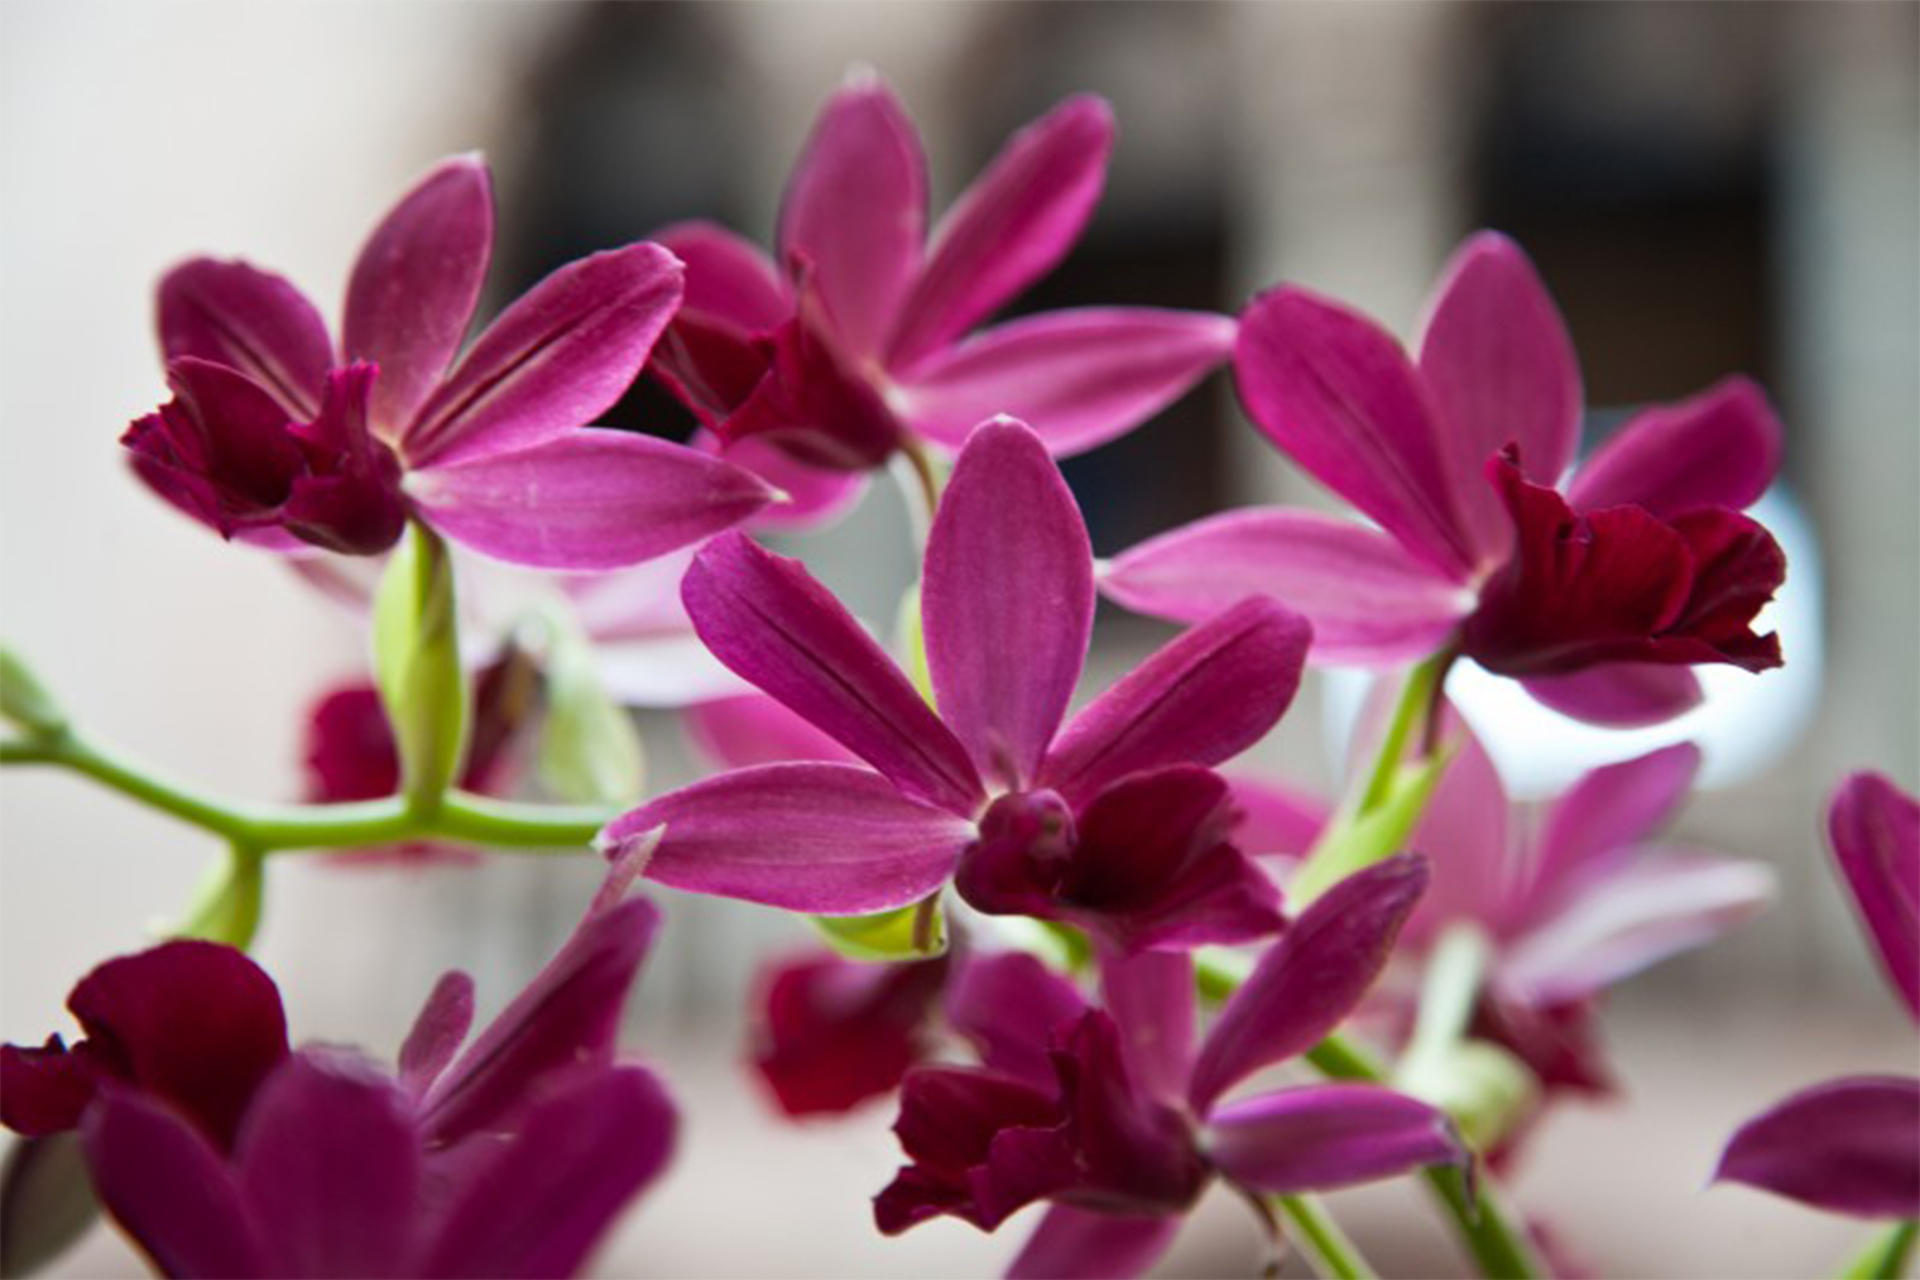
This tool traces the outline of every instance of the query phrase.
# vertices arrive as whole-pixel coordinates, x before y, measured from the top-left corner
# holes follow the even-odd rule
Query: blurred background
[[[1857,1236],[1853,1226],[1737,1189],[1699,1191],[1732,1125],[1790,1088],[1836,1072],[1914,1067],[1911,1030],[1872,973],[1817,836],[1826,793],[1844,771],[1872,764],[1912,790],[1920,754],[1920,9],[1910,4],[777,3],[15,3],[0,8],[0,629],[92,730],[187,777],[253,797],[297,795],[300,713],[323,685],[360,669],[362,642],[349,620],[266,557],[224,545],[148,496],[117,457],[117,434],[164,396],[150,331],[151,285],[173,260],[201,251],[283,270],[327,306],[372,220],[436,157],[479,147],[496,165],[502,238],[489,289],[495,307],[557,264],[687,216],[713,217],[765,241],[785,176],[817,106],[855,63],[885,74],[925,133],[937,211],[1018,126],[1078,89],[1110,97],[1122,129],[1104,203],[1076,252],[1020,306],[1124,302],[1231,310],[1283,278],[1340,296],[1408,334],[1437,267],[1465,231],[1493,225],[1520,238],[1566,312],[1584,368],[1595,439],[1631,405],[1686,395],[1737,369],[1770,388],[1790,432],[1776,515],[1792,541],[1786,673],[1717,689],[1713,706],[1668,733],[1707,737],[1713,777],[1679,824],[1682,840],[1768,860],[1780,872],[1781,903],[1719,945],[1631,982],[1609,1012],[1626,1098],[1555,1115],[1517,1176],[1517,1198],[1599,1275],[1802,1275],[1831,1268]],[[603,1273],[718,1276],[991,1274],[1024,1234],[1024,1218],[991,1238],[942,1222],[889,1242],[871,1233],[866,1202],[897,1162],[883,1105],[836,1126],[783,1127],[738,1063],[743,995],[757,960],[806,936],[770,911],[675,897],[630,1038],[671,1076],[689,1112],[681,1164],[600,1259]],[[589,862],[496,858],[477,868],[348,870],[292,858],[275,867],[260,955],[281,980],[298,1034],[391,1050],[439,970],[466,966],[496,1009],[568,931],[597,876]],[[0,1036],[33,1042],[65,1024],[59,1005],[77,976],[177,913],[214,849],[196,835],[64,777],[13,770],[0,779]],[[1316,495],[1242,420],[1222,373],[1133,436],[1067,467],[1102,554],[1222,506]],[[898,501],[880,484],[847,528],[796,546],[869,617],[888,617],[913,559]],[[1644,747],[1488,700],[1470,709],[1525,792]],[[1423,1203],[1393,1187],[1333,1198],[1376,1263],[1392,1273],[1457,1274],[1461,1266]],[[1301,784],[1332,787],[1329,714],[1352,702],[1350,684],[1316,677],[1260,758]],[[1238,1204],[1208,1202],[1162,1267],[1164,1275],[1251,1275],[1259,1243]],[[1094,669],[1113,672],[1167,631],[1103,616]],[[657,790],[693,769],[669,716],[644,718]],[[74,1275],[129,1274],[133,1255],[103,1229],[66,1263]],[[641,388],[614,417],[641,430],[684,430],[669,404]]]

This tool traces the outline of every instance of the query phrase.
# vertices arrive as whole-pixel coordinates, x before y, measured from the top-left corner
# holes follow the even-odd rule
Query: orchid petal
[[[527,450],[588,424],[617,401],[641,371],[654,344],[682,300],[682,267],[672,255],[657,245],[641,243],[589,256],[555,270],[512,304],[482,332],[466,355],[432,394],[403,433],[399,444],[410,467],[439,467]]]
[[[275,1254],[272,1274],[293,1277],[385,1277],[410,1271],[417,1195],[421,1172],[418,1141],[408,1096],[366,1062],[345,1053],[306,1050],[287,1060],[262,1087],[249,1112],[234,1156],[237,1175],[254,1223]]]
[[[1452,921],[1474,921],[1496,932],[1502,930],[1512,904],[1516,834],[1509,831],[1509,798],[1492,758],[1462,719],[1448,706],[1442,738],[1456,753],[1435,787],[1425,811],[1406,845],[1428,857],[1433,869],[1432,881],[1410,925],[1410,939],[1430,939]]]
[[[944,881],[974,834],[971,822],[904,796],[892,783],[863,767],[824,763],[791,763],[736,770],[663,796],[613,822],[602,838],[614,844],[666,828],[644,871],[648,877],[673,887],[818,914],[853,915],[900,907],[925,897]]]
[[[1682,743],[1588,772],[1563,794],[1548,813],[1531,878],[1530,897],[1540,905],[1572,893],[1587,876],[1601,876],[1631,856],[1632,846],[1650,837],[1681,806],[1696,776],[1703,756],[1691,743]]]
[[[967,959],[949,987],[946,999],[947,1021],[975,1048],[987,1068],[1018,1078],[1037,1088],[1049,1091],[1058,1085],[1049,1052],[1058,1032],[1079,1019],[1089,1007],[1072,982],[1048,969],[1040,960],[1021,951]]]
[[[1426,1165],[1465,1164],[1470,1159],[1443,1112],[1410,1097],[1372,1084],[1332,1084],[1286,1089],[1226,1105],[1207,1116],[1209,1150],[1224,1175],[1242,1187],[1265,1194],[1291,1194],[1332,1189],[1392,1177]]]
[[[1095,600],[1091,546],[1074,497],[1038,437],[1019,422],[996,418],[980,425],[958,457],[927,540],[921,607],[928,665],[942,718],[969,750],[979,774],[1012,790],[1032,781],[1065,711],[1082,668],[1091,632]]]
[[[757,245],[719,225],[701,220],[691,220],[663,228],[650,238],[682,261],[686,270],[683,310],[708,313],[750,332],[766,331],[781,322],[792,311],[792,302],[773,262]]]
[[[1101,575],[1100,588],[1111,599],[1135,611],[1183,622],[1194,622],[1251,594],[1270,595],[1299,611],[1313,624],[1313,661],[1332,664],[1393,665],[1435,651],[1473,606],[1473,593],[1414,558],[1389,536],[1350,521],[1298,509],[1248,508],[1207,518],[1143,542],[1114,559]]]
[[[653,1074],[635,1066],[581,1073],[534,1104],[508,1140],[466,1180],[458,1199],[450,1208],[425,1261],[423,1274],[432,1276],[537,1278],[574,1275],[629,1201],[658,1176],[672,1154],[677,1122],[672,1104]]]
[[[1332,816],[1332,806],[1323,799],[1266,780],[1241,775],[1225,774],[1241,818],[1233,833],[1234,844],[1254,857],[1273,855],[1298,858],[1308,852]]]
[[[918,267],[924,238],[927,200],[925,165],[917,132],[889,88],[874,76],[861,74],[837,91],[822,111],[787,187],[778,225],[779,259],[784,266],[801,256],[812,264],[823,300],[847,352],[858,358],[877,354],[900,301]]]
[[[946,213],[933,234],[931,249],[900,310],[887,351],[887,366],[900,371],[947,344],[1047,272],[1066,254],[1085,226],[1100,195],[1114,134],[1112,110],[1102,98],[1077,94],[1016,133]]]
[[[697,632],[723,663],[861,756],[908,793],[959,814],[971,814],[984,797],[965,747],[929,708],[907,678],[835,598],[797,562],[765,551],[738,533],[716,540],[699,554],[683,582],[683,598]]]
[[[770,507],[757,516],[752,528],[779,532],[811,530],[830,523],[851,510],[866,492],[867,472],[821,468],[800,461],[761,437],[746,437],[726,446],[722,455],[730,462],[751,471],[786,496],[785,500]],[[695,447],[703,447],[703,441],[696,436]]]
[[[1076,804],[1089,800],[1107,785],[1127,775],[1172,764],[1211,765],[1225,761],[1259,740],[1283,714],[1296,692],[1311,631],[1305,620],[1272,600],[1253,598],[1241,602],[1165,645],[1079,713],[1058,736],[1043,765],[1040,779]]]
[[[461,971],[450,971],[442,976],[429,995],[399,1053],[398,1063],[400,1084],[407,1092],[417,1097],[424,1095],[455,1055],[471,1026],[474,1010],[474,986],[471,978]]]
[[[1189,1099],[1196,1111],[1206,1112],[1223,1092],[1254,1071],[1303,1051],[1338,1026],[1362,998],[1385,963],[1401,927],[1417,903],[1429,879],[1428,863],[1416,856],[1400,855],[1347,877],[1314,901],[1260,959],[1252,975],[1228,1001],[1199,1051],[1189,1088]]]
[[[925,359],[901,377],[897,393],[900,411],[916,432],[949,447],[958,447],[977,423],[994,414],[1005,414],[1029,424],[1057,458],[1085,452],[1130,430],[1178,398],[1226,358],[1234,343],[1234,321],[1221,315],[1148,308],[1087,308],[1051,311],[1001,324]]]
[[[1194,1058],[1195,988],[1192,956],[1186,952],[1146,951],[1128,957],[1104,956],[1100,969],[1102,1000],[1120,1030],[1129,1068],[1136,1082],[1152,1095],[1177,1103],[1185,1088]]]
[[[155,1098],[129,1091],[109,1090],[86,1117],[81,1135],[93,1188],[101,1203],[165,1276],[262,1276],[273,1272],[258,1229],[224,1159],[201,1132]]]
[[[606,429],[585,429],[528,449],[412,472],[406,486],[437,528],[481,553],[512,563],[541,568],[599,570],[624,567],[700,541],[742,522],[764,508],[775,496],[757,476],[694,449],[649,437]]]
[[[816,952],[763,969],[754,1003],[762,1011],[751,1032],[751,1065],[769,1088],[781,1111],[789,1117],[844,1113],[870,1099],[896,1090],[906,1072],[928,1055],[932,1016],[945,986],[951,957],[896,963],[854,961],[832,952]]]
[[[1005,1272],[1009,1280],[1126,1280],[1146,1274],[1166,1251],[1183,1219],[1179,1214],[1113,1214],[1053,1203]]]
[[[1516,446],[1525,472],[1539,483],[1554,484],[1570,464],[1579,440],[1583,396],[1578,365],[1565,324],[1531,263],[1515,243],[1499,233],[1483,232],[1465,241],[1444,270],[1420,344],[1417,364],[1441,423],[1454,493],[1477,552],[1486,563],[1500,559],[1511,542],[1511,525],[1482,478],[1487,459],[1511,446]]]
[[[855,763],[858,757],[803,718],[767,696],[756,692],[704,702],[686,708],[681,715],[688,734],[704,756],[727,770],[774,763],[805,761]]]
[[[229,367],[264,386],[291,417],[307,417],[317,410],[324,376],[332,363],[331,343],[323,320],[311,303],[286,279],[240,262],[198,258],[174,268],[162,279],[157,296],[157,319],[162,353],[167,364],[186,356]]]
[[[1829,807],[1828,829],[1832,850],[1884,973],[1914,1016],[1920,1021],[1920,805],[1880,774],[1855,773],[1844,782]]]
[[[391,443],[398,440],[449,366],[471,322],[489,262],[494,228],[491,183],[485,163],[477,156],[461,156],[438,164],[387,214],[361,250],[348,285],[343,316],[342,349],[346,361],[369,360],[381,370],[373,392],[371,418],[378,436]]]
[[[1449,456],[1428,394],[1396,340],[1374,322],[1338,304],[1294,287],[1281,287],[1257,298],[1244,314],[1233,360],[1242,402],[1258,426],[1301,467],[1380,524],[1412,554],[1445,576],[1463,582],[1478,565],[1481,551],[1462,524]]]
[[[1706,506],[1742,510],[1760,497],[1778,471],[1785,432],[1761,390],[1748,379],[1729,377],[1691,399],[1642,411],[1621,428],[1582,465],[1569,484],[1569,501],[1576,511],[1590,511],[1618,505],[1637,505],[1664,519]]]
[[[1578,672],[1525,678],[1520,682],[1532,698],[1559,713],[1584,722],[1610,728],[1637,728],[1668,721],[1699,705],[1704,696],[1697,677],[1689,667],[1625,662],[1603,663]]]
[[[1832,1080],[1796,1093],[1742,1125],[1727,1144],[1714,1180],[1740,1182],[1819,1208],[1866,1218],[1920,1218],[1920,1146],[1913,1138],[1920,1130],[1920,1079],[1864,1076]]]

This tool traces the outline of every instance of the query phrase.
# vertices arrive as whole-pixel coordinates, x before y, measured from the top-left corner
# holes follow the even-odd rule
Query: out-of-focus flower
[[[1234,323],[1225,316],[1144,308],[1088,308],[1048,312],[968,333],[1063,258],[1087,222],[1103,184],[1114,132],[1110,109],[1096,97],[1073,97],[1015,136],[928,236],[926,164],[918,135],[888,87],[863,72],[836,93],[821,114],[786,190],[777,233],[777,265],[746,240],[710,223],[687,223],[664,229],[657,238],[688,264],[686,304],[655,352],[652,370],[730,448],[760,439],[811,467],[858,472],[882,463],[909,435],[956,450],[978,421],[1001,412],[1028,422],[1057,456],[1087,450],[1136,426],[1222,361],[1233,343]]]
[[[1297,606],[1314,624],[1319,661],[1388,666],[1452,644],[1493,672],[1515,676],[1546,705],[1596,723],[1626,725],[1662,721],[1699,701],[1692,663],[1729,663],[1756,672],[1780,664],[1776,637],[1755,635],[1750,622],[1784,579],[1784,559],[1770,534],[1740,512],[1760,496],[1777,470],[1782,432],[1760,391],[1745,379],[1730,378],[1691,400],[1640,412],[1558,489],[1579,441],[1581,378],[1563,322],[1525,255],[1505,237],[1485,232],[1466,242],[1444,273],[1413,362],[1384,328],[1336,303],[1287,285],[1262,296],[1244,314],[1234,360],[1241,399],[1261,429],[1303,468],[1379,524],[1377,529],[1301,510],[1260,507],[1217,516],[1155,538],[1116,558],[1102,585],[1114,600],[1146,612],[1185,621],[1256,590]]]
[[[1196,1049],[1191,958],[1162,952],[1111,960],[1103,968],[1105,1008],[1089,1008],[1074,988],[1025,955],[1005,956],[967,966],[949,1005],[950,1017],[981,1053],[981,1068],[923,1066],[906,1076],[896,1130],[910,1162],[875,1200],[876,1222],[889,1235],[941,1214],[956,1216],[989,1232],[1026,1203],[1048,1201],[1048,1212],[1010,1270],[1013,1276],[1134,1275],[1146,1271],[1170,1241],[1182,1217],[1216,1174],[1255,1197],[1346,1186],[1467,1158],[1443,1115],[1425,1104],[1379,1086],[1342,1084],[1289,1087],[1241,1100],[1221,1102],[1227,1091],[1259,1069],[1292,1058],[1336,1027],[1357,1004],[1381,968],[1427,877],[1423,862],[1405,855],[1352,876],[1316,901],[1264,956]]]
[[[957,870],[959,893],[979,909],[1064,919],[1123,949],[1243,941],[1279,927],[1276,890],[1227,840],[1228,788],[1206,768],[1246,749],[1269,729],[1293,697],[1308,627],[1274,601],[1250,599],[1182,635],[1060,728],[1086,653],[1094,605],[1090,545],[1071,495],[1037,435],[1014,421],[982,424],[962,451],[928,541],[921,603],[936,712],[851,616],[799,566],[732,534],[701,551],[683,590],[695,628],[722,661],[866,762],[776,763],[729,772],[660,798],[615,821],[602,837],[614,848],[660,831],[645,874],[673,886],[821,914],[855,914],[899,907],[929,895]]]
[[[7,1126],[39,1135],[78,1126],[95,1192],[108,1211],[167,1275],[564,1275],[573,1273],[620,1210],[660,1172],[672,1150],[673,1107],[649,1071],[613,1060],[619,1013],[659,919],[645,900],[615,901],[625,880],[618,874],[549,966],[460,1054],[473,1014],[472,983],[457,971],[441,978],[400,1052],[397,1077],[350,1050],[318,1046],[289,1051],[279,996],[270,978],[239,950],[197,941],[173,942],[105,964],[80,983],[69,1002],[87,1036],[69,1050],[56,1037],[43,1049],[0,1049]]]
[[[827,951],[776,963],[763,973],[755,999],[758,1021],[753,1033],[752,1065],[786,1115],[839,1114],[897,1087],[908,1070],[923,1060],[932,1047],[932,1021],[954,960],[952,956],[900,963],[857,962]]]
[[[1837,1078],[1800,1091],[1744,1123],[1725,1146],[1715,1178],[1743,1183],[1822,1209],[1867,1218],[1920,1219],[1920,1077],[1884,1075]],[[1920,1023],[1920,803],[1879,774],[1855,773],[1842,784],[1829,809],[1828,831],[1833,853],[1879,963],[1914,1020]]]
[[[195,259],[172,270],[159,286],[158,327],[174,400],[133,424],[123,439],[138,474],[165,499],[223,534],[285,550],[305,544],[347,554],[375,554],[393,545],[410,515],[486,555],[541,568],[606,569],[645,560],[737,524],[769,504],[774,491],[751,473],[695,449],[587,425],[630,385],[682,298],[682,265],[659,245],[637,244],[587,257],[555,271],[496,318],[456,363],[489,261],[493,229],[490,180],[481,160],[462,156],[435,167],[375,228],[352,270],[337,349],[316,309],[288,281],[241,262]]]

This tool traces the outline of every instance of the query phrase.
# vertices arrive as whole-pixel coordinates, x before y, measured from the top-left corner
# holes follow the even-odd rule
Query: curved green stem
[[[1275,1196],[1274,1202],[1279,1214],[1290,1230],[1290,1234],[1308,1255],[1317,1274],[1330,1280],[1373,1280],[1377,1275],[1350,1239],[1315,1197],[1303,1195]]]
[[[1899,1280],[1906,1274],[1920,1230],[1920,1220],[1909,1220],[1897,1223],[1877,1234],[1859,1254],[1854,1257],[1838,1275],[1839,1280]]]

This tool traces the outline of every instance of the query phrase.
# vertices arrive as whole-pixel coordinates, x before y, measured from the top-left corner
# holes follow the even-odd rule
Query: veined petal
[[[643,874],[669,886],[819,914],[860,914],[899,907],[923,898],[942,883],[975,833],[970,821],[903,795],[892,783],[862,766],[822,763],[770,764],[726,773],[663,796],[613,822],[601,838],[612,845],[665,828]]]
[[[1523,471],[1538,483],[1553,485],[1564,473],[1578,445],[1583,396],[1578,365],[1565,324],[1530,261],[1515,243],[1499,233],[1482,232],[1465,241],[1443,272],[1419,346],[1418,366],[1438,414],[1455,497],[1483,562],[1498,561],[1512,541],[1511,525],[1482,478],[1488,459],[1511,445],[1517,447]]]
[[[965,747],[931,710],[899,669],[841,605],[798,561],[776,556],[737,534],[715,540],[697,556],[683,583],[683,597],[695,629],[721,662],[854,751],[910,794],[962,815],[971,815],[984,796]]]
[[[1243,316],[1233,359],[1241,400],[1258,426],[1301,467],[1380,524],[1411,553],[1444,575],[1462,582],[1480,565],[1480,549],[1462,522],[1450,461],[1427,391],[1394,337],[1364,316],[1296,287],[1281,287],[1257,298]]]
[[[163,356],[168,364],[184,356],[224,365],[253,379],[267,389],[292,417],[305,418],[317,411],[323,380],[333,358],[326,326],[311,302],[284,278],[240,262],[197,258],[175,267],[162,279],[157,296],[157,322]]]
[[[770,329],[791,314],[793,304],[773,262],[757,245],[717,224],[700,219],[671,224],[650,238],[682,261],[686,270],[683,309],[711,314],[754,333]]]
[[[1014,135],[984,172],[961,194],[936,228],[928,257],[901,307],[887,350],[887,366],[900,371],[951,341],[1052,268],[1076,241],[1099,198],[1114,137],[1113,111],[1102,98],[1077,94]]]
[[[1785,433],[1761,389],[1747,378],[1729,377],[1691,399],[1642,411],[1620,429],[1580,467],[1569,485],[1569,502],[1580,512],[1621,505],[1637,505],[1664,519],[1706,506],[1742,510],[1760,497],[1777,473]]]
[[[1173,401],[1225,359],[1234,342],[1234,321],[1221,315],[1147,308],[1085,308],[1047,312],[1002,324],[928,357],[901,375],[895,401],[916,433],[956,448],[977,423],[994,414],[1006,414],[1029,424],[1056,457],[1087,451],[1132,429]]]
[[[481,553],[512,563],[550,569],[604,570],[623,567],[687,546],[741,523],[773,501],[774,493],[753,474],[697,450],[650,437],[606,429],[583,429],[534,447],[410,472],[405,488],[426,511],[435,527]]]
[[[925,165],[917,132],[889,88],[871,73],[858,73],[827,102],[788,183],[780,214],[778,232],[779,257],[784,266],[800,254],[813,264],[820,292],[847,353],[856,357],[878,355],[900,300],[919,265],[925,231],[927,195]]]
[[[1772,897],[1776,878],[1760,863],[1696,855],[1643,853],[1629,866],[1588,887],[1505,949],[1495,977],[1502,991],[1529,1004],[1546,1005],[1584,997],[1676,953],[1703,944],[1763,908]]]
[[[1398,933],[1427,885],[1428,864],[1418,856],[1400,855],[1347,877],[1314,901],[1261,958],[1252,975],[1228,1001],[1203,1043],[1190,1081],[1189,1100],[1197,1112],[1207,1112],[1222,1093],[1255,1070],[1300,1053],[1340,1024],[1365,994],[1389,956]]]
[[[1114,1214],[1056,1203],[1049,1205],[1038,1226],[1006,1270],[1007,1280],[1129,1280],[1147,1273],[1168,1248],[1184,1216],[1177,1214]]]
[[[1091,545],[1074,498],[1039,438],[1022,424],[1005,418],[983,422],[967,441],[939,504],[926,547],[921,607],[928,665],[942,718],[969,750],[979,774],[1010,790],[1031,783],[1065,712],[1086,656],[1095,602]]]
[[[1604,663],[1570,674],[1526,677],[1520,682],[1528,694],[1541,704],[1577,720],[1610,728],[1635,728],[1665,722],[1698,706],[1704,696],[1697,677],[1688,667],[1626,662]]]
[[[950,985],[945,999],[948,1022],[972,1045],[987,1068],[1017,1078],[1043,1091],[1058,1087],[1049,1052],[1059,1031],[1077,1021],[1090,1007],[1071,981],[1048,969],[1038,958],[1023,952],[1009,952],[967,959]]]
[[[681,301],[683,270],[677,259],[657,245],[641,243],[592,255],[555,270],[493,320],[401,433],[400,446],[409,467],[438,467],[527,450],[589,423],[619,399],[645,365],[654,344]]]
[[[1283,714],[1297,689],[1311,630],[1302,618],[1272,600],[1251,598],[1193,628],[1159,650],[1084,709],[1063,729],[1043,764],[1041,780],[1078,806],[1124,776],[1172,764],[1213,765],[1227,760],[1260,739]]]
[[[474,1009],[474,984],[467,974],[456,970],[444,974],[430,993],[399,1053],[398,1063],[400,1084],[416,1097],[424,1094],[454,1057],[471,1026]]]
[[[260,1276],[273,1272],[259,1232],[224,1159],[199,1131],[162,1103],[132,1091],[111,1090],[88,1113],[81,1133],[94,1192],[106,1209],[165,1276]]]
[[[1146,541],[1114,558],[1101,575],[1100,588],[1109,598],[1135,611],[1179,621],[1194,622],[1252,594],[1270,595],[1300,612],[1313,624],[1313,660],[1332,664],[1393,665],[1434,651],[1474,605],[1472,592],[1414,557],[1389,535],[1350,521],[1301,510],[1267,507],[1238,510],[1204,519]]]
[[[1207,1117],[1208,1149],[1225,1177],[1250,1190],[1272,1195],[1338,1188],[1395,1176],[1431,1164],[1466,1164],[1470,1159],[1444,1114],[1427,1104],[1378,1085],[1330,1084],[1281,1090],[1221,1107]]]
[[[1714,1179],[1744,1183],[1822,1209],[1868,1218],[1920,1218],[1920,1146],[1913,1137],[1920,1129],[1920,1079],[1862,1076],[1832,1080],[1796,1093],[1744,1124],[1728,1142]]]
[[[491,254],[494,220],[490,177],[483,159],[471,154],[437,164],[385,217],[362,248],[349,281],[343,315],[342,348],[345,359],[371,361],[381,370],[372,394],[371,418],[376,434],[390,443],[397,441],[450,364],[471,323]]]
[[[754,692],[703,702],[687,707],[681,715],[689,736],[704,756],[725,770],[773,763],[809,761],[855,763],[859,758],[813,724],[766,695]]]
[[[1682,743],[1592,771],[1582,776],[1553,806],[1548,815],[1530,879],[1530,898],[1541,907],[1578,889],[1588,876],[1604,875],[1632,855],[1633,846],[1649,838],[1682,805],[1701,764],[1701,751],[1690,743]]]
[[[1920,805],[1880,774],[1855,773],[1844,782],[1829,807],[1828,830],[1832,850],[1884,972],[1913,1015],[1920,1021]]]

